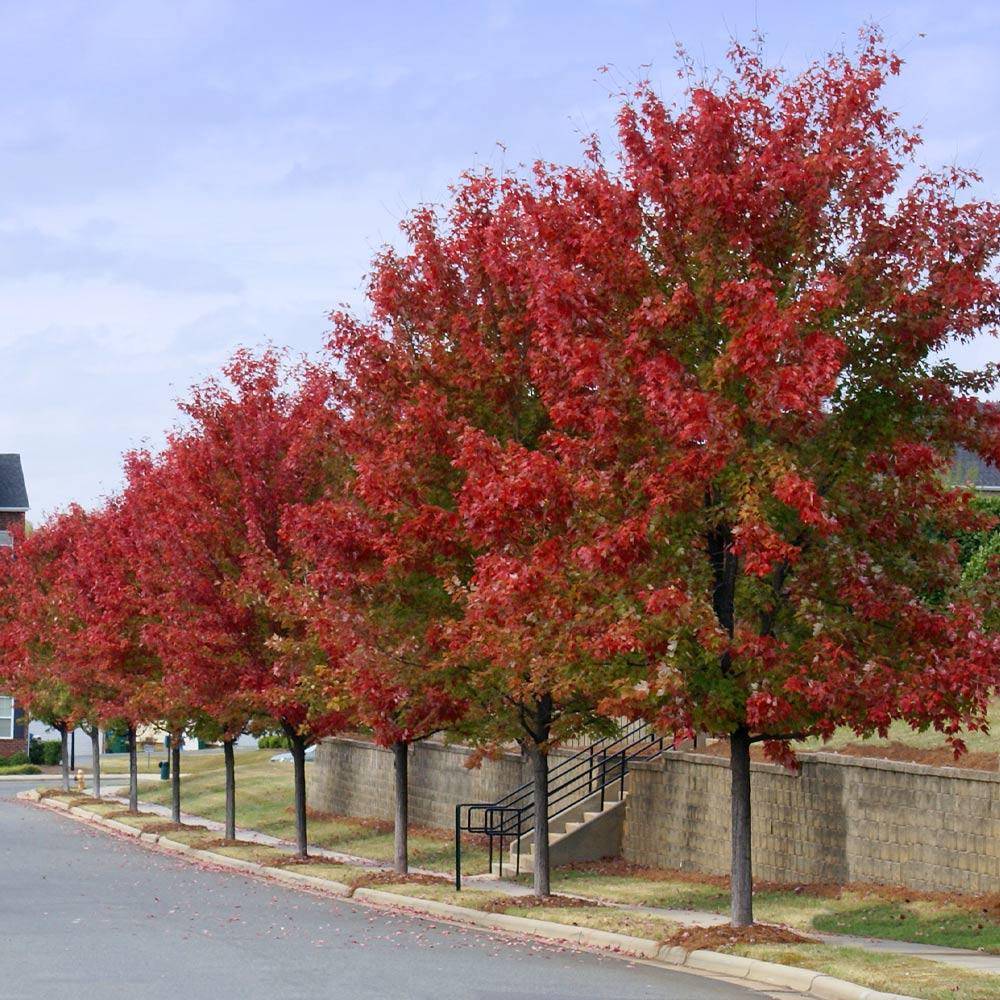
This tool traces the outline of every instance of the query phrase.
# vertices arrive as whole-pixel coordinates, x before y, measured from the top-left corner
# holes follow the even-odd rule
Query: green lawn
[[[294,840],[292,765],[270,762],[273,750],[260,751],[238,751],[236,759],[237,807],[237,825],[289,840]],[[391,823],[363,821],[354,818],[312,813],[309,822],[309,842],[333,850],[383,862],[391,862],[394,853]],[[182,807],[185,812],[221,822],[224,818],[224,765],[222,755],[202,753],[182,757]],[[454,843],[450,831],[419,829],[411,832],[409,840],[411,866],[451,873],[454,863]],[[463,845],[463,869],[470,874],[487,871],[487,853],[480,845],[469,843]],[[143,802],[170,805],[170,782],[140,784],[140,797]],[[111,758],[116,771],[125,762]]]
[[[800,930],[864,936],[980,950],[1000,955],[1000,920],[995,916],[970,906],[912,898],[908,901],[880,897],[875,887],[869,892],[843,890],[837,897],[784,890],[765,890],[754,893],[755,916],[760,921],[787,925]],[[554,891],[610,901],[648,906],[728,913],[729,891],[714,880],[700,882],[669,878],[669,874],[656,872],[617,875],[579,869],[556,869],[551,882]]]
[[[33,764],[24,764],[4,765],[0,762],[0,778],[7,776],[30,775],[36,775],[42,773],[42,769],[38,766]]]

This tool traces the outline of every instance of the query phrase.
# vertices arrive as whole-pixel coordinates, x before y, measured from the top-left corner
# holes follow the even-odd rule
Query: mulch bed
[[[970,751],[957,758],[950,747],[918,748],[899,741],[894,741],[877,746],[858,742],[835,748],[819,746],[813,750],[798,750],[799,757],[808,757],[810,753],[817,752],[836,754],[858,758],[878,759],[935,766],[996,772],[1000,769],[1000,753],[988,751]],[[720,739],[696,750],[692,749],[687,752],[728,759],[730,752],[728,740]],[[770,763],[761,745],[751,747],[751,760],[760,763]]]
[[[486,912],[503,913],[512,908],[556,908],[560,909],[573,908],[602,908],[613,909],[615,908],[596,901],[570,896],[556,895],[545,897],[523,895],[506,897],[490,900],[483,908]]]
[[[71,798],[74,805],[94,801],[89,795],[83,794],[79,794],[74,791],[67,792],[61,788],[50,788],[37,791],[40,799],[44,799],[54,797],[67,797]]]
[[[215,837],[197,841],[193,846],[197,849],[202,850],[211,850],[215,848],[228,847],[243,847],[268,849],[268,845],[257,844],[253,842],[237,840],[228,840],[224,838]],[[206,833],[211,832],[206,829]]]
[[[130,812],[126,807],[102,814],[102,818],[107,819],[118,819],[124,817],[129,817],[135,819],[144,816],[153,816],[153,814],[143,814],[140,812]]]
[[[144,827],[144,832],[159,834],[166,834],[174,832],[186,831],[207,834],[211,831],[206,827],[181,824],[177,824],[170,821],[165,821],[158,823],[149,824]],[[114,815],[129,815],[127,811],[115,813]]]
[[[987,751],[970,751],[957,758],[949,747],[927,748],[917,748],[895,741],[883,746],[873,747],[869,745],[855,743],[829,751],[824,751],[820,748],[821,752],[833,752],[847,756],[883,759],[922,764],[932,766],[991,771],[1000,771],[1000,753]]]
[[[391,871],[377,871],[356,876],[346,881],[352,888],[371,887],[382,885],[414,884],[421,885],[453,885],[452,880],[447,877],[413,873],[406,875],[401,875]]]
[[[817,939],[812,938],[782,926],[765,924],[755,924],[749,927],[737,928],[727,925],[707,927],[689,927],[681,930],[665,940],[664,944],[683,948],[689,951],[701,949],[715,950],[737,944],[788,944],[817,943]]]
[[[309,855],[304,858],[294,854],[289,854],[268,863],[270,867],[294,867],[298,866],[307,867],[311,865],[344,865],[345,863],[339,860],[321,855]]]

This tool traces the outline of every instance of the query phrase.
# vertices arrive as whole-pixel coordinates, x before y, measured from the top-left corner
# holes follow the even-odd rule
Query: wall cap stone
[[[435,751],[454,754],[467,757],[476,752],[474,748],[461,744],[451,744],[432,739],[428,739],[411,744],[411,751],[418,745]],[[381,746],[372,740],[368,740],[361,737],[332,736],[321,739],[321,743],[353,745],[391,755],[392,749]],[[494,757],[485,759],[499,760],[503,759],[519,763],[523,763],[525,759],[521,754],[511,751],[502,751]],[[560,758],[569,756],[577,751],[558,749],[551,751],[551,756]]]
[[[803,767],[799,772],[790,771],[781,765],[772,763],[751,762],[751,770],[784,775],[790,778],[802,777],[802,771],[809,765],[821,764],[877,770],[1000,784],[1000,772],[954,767],[929,765],[871,757],[857,757],[826,751],[799,752],[799,759]],[[638,760],[630,762],[629,769],[646,770],[669,770],[670,760],[674,760],[729,769],[729,762],[727,758],[684,751],[671,751],[658,759],[649,761]]]

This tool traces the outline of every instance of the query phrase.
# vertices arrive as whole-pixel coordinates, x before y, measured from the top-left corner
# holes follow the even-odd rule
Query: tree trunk
[[[68,728],[66,724],[61,724],[56,727],[60,733],[61,741],[61,769],[63,789],[66,793],[70,791],[70,765],[68,747]]]
[[[408,742],[398,741],[393,744],[395,789],[394,850],[394,871],[398,874],[408,874]]]
[[[548,759],[546,750],[535,743],[530,750],[533,780],[534,825],[533,850],[533,882],[534,894],[539,897],[546,897],[550,895],[549,829],[548,816]]]
[[[100,730],[98,726],[94,725],[89,731],[92,747],[92,796],[96,799],[101,799],[101,761]]]
[[[289,739],[291,752],[293,756],[297,858],[308,858],[307,833],[307,814],[305,770],[305,760],[306,740],[295,728],[283,722],[283,728]]]
[[[750,926],[753,922],[751,834],[751,801],[750,742],[749,733],[744,726],[730,735],[731,756],[731,922],[734,927]]]
[[[127,732],[128,736],[129,771],[129,796],[128,811],[134,814],[138,812],[138,772],[136,730],[134,725],[130,725]]]
[[[225,840],[236,840],[235,803],[235,778],[234,739],[226,739],[223,743],[224,749],[225,771]]]
[[[180,772],[182,732],[176,731],[171,734],[170,757],[171,803],[171,811],[172,821],[176,824],[181,824],[181,781]]]

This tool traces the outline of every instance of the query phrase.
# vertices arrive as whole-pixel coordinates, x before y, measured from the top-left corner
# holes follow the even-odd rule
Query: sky
[[[616,89],[647,74],[665,97],[680,96],[673,51],[679,41],[704,66],[719,66],[731,39],[764,31],[768,56],[790,70],[854,40],[860,24],[875,19],[907,64],[888,95],[907,123],[924,126],[923,160],[934,167],[956,161],[985,175],[979,195],[1000,197],[1000,4],[964,0],[890,3],[723,0],[539,0],[479,2],[292,0],[0,1],[0,452],[21,452],[35,522],[71,501],[91,505],[120,488],[120,455],[130,447],[158,445],[188,387],[215,372],[237,345],[274,343],[312,354],[323,345],[329,311],[342,304],[364,311],[364,274],[376,249],[398,239],[398,222],[420,203],[444,201],[449,182],[466,168],[487,165],[509,169],[536,159],[577,162],[584,134],[611,135]],[[997,341],[983,339],[956,358],[970,365],[998,355]]]

